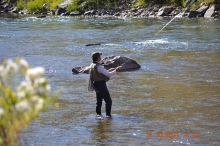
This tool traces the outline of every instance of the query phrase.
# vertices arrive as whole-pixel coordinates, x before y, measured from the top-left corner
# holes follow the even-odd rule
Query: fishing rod
[[[166,27],[175,19],[178,14],[176,15],[167,23],[165,23],[167,24],[163,26],[158,32],[154,34],[156,36]],[[184,14],[188,7],[191,3],[192,2],[193,3],[197,1],[198,0],[193,0],[195,1],[191,1],[186,7],[182,13]],[[133,58],[138,52],[137,50],[130,58]],[[119,65],[123,67],[123,66],[130,60],[127,60],[126,62],[121,65]]]

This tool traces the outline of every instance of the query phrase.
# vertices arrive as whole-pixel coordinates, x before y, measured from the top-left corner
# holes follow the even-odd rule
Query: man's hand
[[[115,70],[115,68],[111,68],[107,71],[111,72]]]
[[[116,69],[117,73],[118,72],[121,70],[122,66],[118,66]]]

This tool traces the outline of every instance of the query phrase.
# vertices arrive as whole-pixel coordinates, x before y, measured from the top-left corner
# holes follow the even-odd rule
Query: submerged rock
[[[127,57],[117,56],[108,56],[110,57],[106,57],[102,59],[101,64],[105,65],[104,66],[107,70],[111,68],[115,68],[121,65],[123,65],[121,71],[121,72],[125,71],[129,71],[136,70],[142,67],[134,60]],[[90,66],[85,66],[87,67],[76,67],[72,69],[72,73],[78,74],[79,73],[85,73],[89,74]]]

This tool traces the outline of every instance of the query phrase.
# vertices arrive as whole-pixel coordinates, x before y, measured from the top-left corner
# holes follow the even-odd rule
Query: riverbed
[[[33,66],[43,66],[46,71],[46,75],[53,90],[62,90],[58,100],[59,108],[50,108],[44,112],[25,129],[21,133],[19,142],[21,146],[32,145],[40,146],[69,145],[151,145],[220,145],[220,46],[220,19],[201,19],[175,18],[164,30],[160,29],[171,20],[168,18],[86,18],[50,16],[40,19],[33,16],[8,15],[0,14],[0,60],[9,58],[13,59],[18,56],[24,58]],[[87,91],[89,75],[85,74],[74,75],[71,71],[72,67],[86,66],[91,63],[91,53],[96,51],[103,52],[102,57],[109,56],[125,56],[136,60],[142,66],[139,70],[119,73],[107,83],[113,101],[112,112],[112,120],[95,120],[95,110],[96,102],[95,93]],[[99,43],[102,45],[86,47],[91,43]],[[105,117],[105,106],[103,102],[102,112]]]

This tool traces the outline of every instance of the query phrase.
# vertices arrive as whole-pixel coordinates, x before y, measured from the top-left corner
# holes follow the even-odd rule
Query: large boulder
[[[66,11],[67,10],[63,8],[59,8],[55,11],[55,15],[60,15],[65,13]]]
[[[210,7],[209,8],[205,13],[204,17],[208,18],[216,16],[215,15],[217,10],[218,12],[220,9],[220,4],[215,4]]]
[[[111,68],[115,68],[121,65],[122,65],[122,67],[121,72],[125,71],[129,71],[136,70],[142,67],[136,62],[136,61],[132,59],[127,57],[117,56],[108,56],[110,57],[106,57],[102,59],[101,64],[105,65],[104,66],[107,70]],[[72,69],[72,73],[78,74],[79,73],[87,73],[88,75],[90,68],[90,66],[85,66],[87,67],[76,67]]]
[[[202,5],[195,11],[190,11],[188,17],[190,18],[199,17],[203,17],[206,11],[206,10],[210,7]]]
[[[136,70],[142,67],[136,62],[136,61],[132,59],[127,57],[117,56],[109,56],[111,57],[106,57],[103,59],[102,59],[101,63],[105,65],[104,66],[106,69],[115,68],[121,65],[123,65],[121,71],[123,71],[121,72],[126,71]]]
[[[66,0],[64,1],[57,6],[57,10],[55,11],[55,15],[58,15],[65,14],[67,6],[72,3],[72,0]]]
[[[199,11],[197,12],[204,14],[209,7],[207,6],[201,6],[200,8],[195,11]]]

